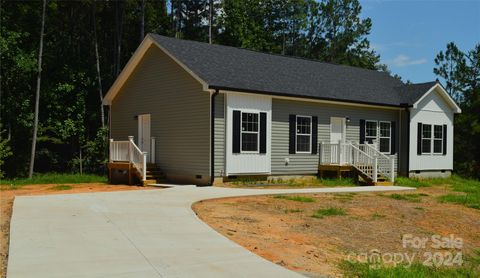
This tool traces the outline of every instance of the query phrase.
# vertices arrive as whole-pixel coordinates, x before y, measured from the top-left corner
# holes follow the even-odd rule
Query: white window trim
[[[443,146],[444,134],[443,125],[439,125],[435,124],[435,125],[432,125],[432,147],[431,145],[432,154],[439,155],[443,155]],[[435,152],[434,143],[436,141],[440,141],[441,143],[441,147],[440,152]],[[434,134],[436,126],[439,126],[441,131],[441,137],[439,138],[435,138],[435,134]]]
[[[260,152],[259,140],[260,128],[260,113],[258,112],[244,111],[239,111],[241,112],[240,117],[241,120],[240,125],[240,153],[245,154],[259,154]],[[246,114],[257,114],[257,120],[258,128],[256,132],[254,131],[243,131],[243,116],[244,112]],[[243,138],[242,133],[256,134],[257,142],[257,150],[255,151],[243,151]]]
[[[312,116],[298,115],[296,115],[295,124],[295,153],[302,154],[311,154],[312,150],[312,124],[313,126],[312,120]],[[297,124],[298,122],[298,118],[309,118],[310,120],[310,133],[308,134],[298,134]],[[309,151],[298,151],[298,135],[305,136],[309,135]]]
[[[421,137],[421,154],[432,154],[433,152],[433,126],[435,125],[431,124],[422,124]],[[429,139],[430,141],[430,152],[425,152],[423,148],[423,141],[424,139],[427,140]],[[426,126],[430,126],[430,138],[424,137],[424,133],[423,131],[425,127]]]
[[[368,138],[369,139],[373,138],[372,142],[377,140],[379,137],[379,126],[378,121],[372,120],[365,120],[365,142],[369,143],[368,142]],[[367,136],[367,123],[370,122],[377,124],[376,125],[376,135],[374,137],[370,136]]]
[[[390,121],[379,121],[378,124],[378,129],[379,143],[378,141],[379,146],[378,146],[380,153],[380,139],[384,139],[388,138],[389,140],[389,147],[387,152],[381,152],[385,154],[390,154],[391,152],[392,146],[392,122]],[[381,126],[380,128],[381,123],[388,123],[389,125],[390,132],[388,133],[391,134],[387,137],[381,135]]]

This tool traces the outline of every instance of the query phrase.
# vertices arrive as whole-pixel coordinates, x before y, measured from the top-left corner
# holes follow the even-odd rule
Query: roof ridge
[[[278,57],[294,59],[324,64],[329,65],[342,67],[349,68],[357,70],[369,71],[387,75],[388,77],[395,78],[388,73],[389,72],[370,69],[347,65],[313,59],[306,58],[297,56],[293,56],[281,54],[265,52],[258,50],[251,49],[234,46],[230,46],[221,44],[211,44],[206,42],[193,40],[181,39],[167,36],[154,33],[148,33],[148,35],[152,35],[162,37],[169,39],[184,41],[201,44],[217,47],[230,48],[257,53],[261,54],[274,56]]]

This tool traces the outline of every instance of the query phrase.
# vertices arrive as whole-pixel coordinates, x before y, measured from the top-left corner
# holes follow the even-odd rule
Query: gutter
[[[211,96],[211,121],[210,126],[211,124],[210,145],[211,150],[210,165],[210,186],[212,186],[214,182],[214,167],[215,147],[215,97],[219,94],[219,90],[217,88],[214,93]]]

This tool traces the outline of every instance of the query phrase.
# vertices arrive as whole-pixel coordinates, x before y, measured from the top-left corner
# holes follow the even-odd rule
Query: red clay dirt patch
[[[12,207],[15,196],[36,195],[67,194],[79,193],[121,191],[155,189],[151,187],[144,187],[124,185],[113,185],[101,183],[86,183],[84,184],[64,184],[60,185],[56,184],[48,184],[26,185],[14,190],[7,189],[8,187],[2,185],[0,192],[0,277],[5,277],[7,264],[9,239],[10,220],[12,211]]]
[[[419,194],[419,201],[396,200],[388,196],[395,193],[301,194],[313,198],[316,202],[300,202],[265,196],[239,197],[204,201],[194,204],[193,209],[201,219],[220,233],[251,251],[277,264],[311,277],[335,276],[343,274],[337,265],[352,252],[357,253],[366,252],[377,249],[381,252],[418,252],[418,249],[404,249],[402,245],[402,235],[409,234],[420,237],[429,237],[434,234],[445,236],[453,234],[464,239],[463,254],[467,255],[472,253],[474,249],[480,248],[480,211],[453,204],[439,203],[434,197],[445,193],[445,187],[429,187],[415,191],[395,194]],[[326,216],[322,218],[311,217],[320,208],[343,208],[347,214],[343,216]],[[416,258],[425,259],[420,255],[427,251],[439,251],[428,246]]]

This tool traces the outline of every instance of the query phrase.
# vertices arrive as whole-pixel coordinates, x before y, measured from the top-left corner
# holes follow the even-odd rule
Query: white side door
[[[339,142],[344,143],[345,143],[346,135],[346,120],[345,118],[337,117],[331,117],[330,126],[330,143],[334,144],[338,144]],[[331,150],[331,156],[332,160],[337,161],[339,156],[340,158],[340,163],[341,165],[344,160],[344,154],[340,152],[340,157],[339,155],[338,151],[338,147],[332,147]]]
[[[138,146],[142,152],[147,152],[147,161],[150,161],[150,153],[151,147],[150,149],[151,133],[151,118],[150,114],[144,114],[138,116]]]

